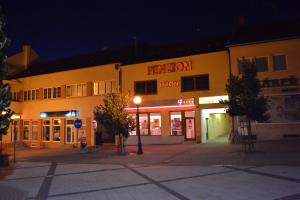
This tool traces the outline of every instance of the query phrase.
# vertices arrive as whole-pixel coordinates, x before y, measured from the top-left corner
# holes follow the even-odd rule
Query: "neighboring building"
[[[258,78],[260,79],[262,88],[261,94],[267,96],[269,101],[269,109],[270,119],[268,123],[254,123],[252,129],[257,135],[258,140],[265,140],[282,139],[286,137],[299,137],[300,119],[300,92],[299,88],[300,68],[300,25],[298,20],[296,21],[283,22],[274,24],[266,24],[251,26],[242,26],[235,36],[232,38],[228,47],[230,54],[231,72],[236,75],[240,73],[240,64],[241,59],[247,59],[255,62],[258,69]]]
[[[129,93],[132,97],[136,95],[141,96],[142,100],[140,107],[140,127],[142,138],[142,142],[146,144],[167,144],[182,143],[186,140],[197,142],[220,141],[227,142],[230,129],[230,119],[225,112],[225,107],[217,102],[221,97],[226,95],[225,86],[229,73],[229,59],[227,51],[216,51],[218,52],[204,53],[200,54],[146,62],[122,66],[122,93]],[[137,139],[133,130],[127,142],[129,144],[136,144]],[[136,109],[136,105],[131,105],[127,110],[135,117]]]
[[[243,43],[230,45],[229,48],[231,57],[231,70],[233,74],[240,74],[240,64],[242,59],[247,59],[256,62],[258,70],[258,77],[261,81],[262,91],[261,89],[261,94],[267,96],[269,101],[269,109],[270,119],[268,123],[254,123],[253,130],[256,133],[259,140],[264,140],[281,139],[285,137],[299,136],[300,122],[300,92],[299,88],[300,68],[300,38],[286,38],[273,40],[259,41],[248,43]]]
[[[14,119],[17,134],[15,137],[17,141],[22,141],[29,146],[36,147],[55,147],[63,145],[67,145],[72,146],[82,139],[86,140],[88,146],[94,145],[96,136],[92,127],[93,113],[95,106],[101,104],[104,94],[115,92],[119,92],[119,64],[103,58],[99,55],[97,56],[84,56],[58,60],[53,62],[42,62],[31,65],[24,71],[18,74],[8,81],[11,85],[13,96],[13,101],[11,107],[21,119]],[[8,142],[13,140],[14,126],[11,126],[9,133],[4,137],[4,141]],[[74,119],[82,119],[82,128],[76,129],[74,126]],[[104,141],[106,139],[114,143],[114,138],[103,136]]]

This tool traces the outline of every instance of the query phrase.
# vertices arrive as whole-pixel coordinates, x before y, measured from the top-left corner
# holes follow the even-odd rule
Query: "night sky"
[[[133,37],[137,37],[137,42],[150,45],[160,45],[186,41],[198,38],[228,34],[232,33],[238,26],[238,16],[245,16],[246,24],[267,23],[296,19],[300,19],[300,5],[297,0],[293,1],[283,0],[218,0],[203,1],[199,0],[191,1],[187,0],[175,1],[162,0],[158,1],[110,0],[100,0],[96,1],[92,0],[58,0],[0,0],[7,22],[6,32],[12,43],[7,53],[9,55],[20,51],[22,44],[31,44],[43,59],[47,60],[92,52],[105,48],[112,48],[128,46],[133,44]]]

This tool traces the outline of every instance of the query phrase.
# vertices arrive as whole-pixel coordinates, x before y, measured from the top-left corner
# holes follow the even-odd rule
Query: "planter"
[[[0,157],[0,166],[9,166],[9,154],[1,154]]]

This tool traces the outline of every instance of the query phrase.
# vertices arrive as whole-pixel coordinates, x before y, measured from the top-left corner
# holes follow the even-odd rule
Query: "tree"
[[[105,95],[103,101],[103,105],[96,106],[94,112],[95,120],[104,127],[109,134],[119,135],[119,142],[118,147],[121,153],[125,153],[124,146],[124,141],[129,135],[129,129],[133,130],[135,127],[135,122],[133,118],[127,113],[125,109],[128,105],[129,99],[127,95],[115,93]]]
[[[13,114],[13,111],[9,108],[11,100],[11,94],[9,85],[4,83],[3,80],[6,78],[7,74],[7,67],[5,63],[5,59],[6,59],[5,53],[4,53],[9,44],[9,40],[6,36],[4,29],[5,25],[5,21],[1,6],[0,7],[0,138],[1,142],[0,151],[0,157],[2,157],[2,135],[6,135],[10,125],[10,119]]]
[[[241,117],[245,117],[247,124],[247,132],[249,138],[253,138],[253,134],[251,128],[251,121],[263,122],[269,119],[269,115],[265,113],[267,112],[267,99],[263,95],[259,95],[261,87],[260,88],[260,83],[257,77],[257,70],[255,62],[251,62],[243,59],[241,68],[242,72],[241,76],[231,75],[226,85],[226,90],[229,96],[229,100],[221,100],[220,103],[228,106],[227,111],[228,114],[233,117],[237,116]]]

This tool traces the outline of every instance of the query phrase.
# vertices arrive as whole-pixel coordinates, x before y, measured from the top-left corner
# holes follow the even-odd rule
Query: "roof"
[[[95,66],[99,66],[103,65],[119,63],[122,65],[126,65],[145,62],[170,58],[186,56],[195,54],[212,52],[221,50],[225,50],[225,41],[223,36],[218,38],[201,40],[195,40],[181,43],[177,44],[154,47],[147,46],[142,44],[137,47],[137,51],[135,51],[134,47],[128,47],[116,49],[104,49],[100,51],[87,54],[69,57],[55,60],[51,61],[42,61],[36,62],[32,64],[25,70],[9,78],[9,79],[13,79],[32,76],[51,73],[57,72],[77,69]]]

